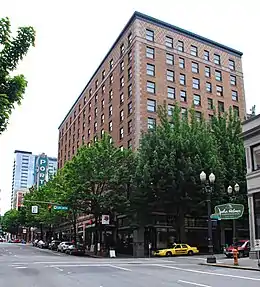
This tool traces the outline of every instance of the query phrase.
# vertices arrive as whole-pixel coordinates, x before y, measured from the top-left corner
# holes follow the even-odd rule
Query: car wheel
[[[190,256],[194,255],[193,251],[191,250],[189,251],[188,252],[189,257]]]
[[[166,255],[167,257],[171,257],[172,256],[172,252],[168,251],[167,250]]]

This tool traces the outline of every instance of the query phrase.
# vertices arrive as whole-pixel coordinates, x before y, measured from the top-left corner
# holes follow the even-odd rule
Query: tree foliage
[[[15,104],[20,104],[27,85],[27,81],[23,75],[12,75],[16,69],[19,63],[24,57],[27,53],[31,45],[34,45],[35,39],[35,30],[31,27],[22,27],[18,28],[17,34],[16,38],[11,36],[11,26],[9,18],[2,18],[0,21],[0,134],[6,129],[8,122],[10,116]]]
[[[17,210],[13,209],[8,211],[7,211],[2,218],[2,225],[3,231],[8,232],[12,234],[17,234],[18,232],[19,227],[25,224],[26,221],[25,216],[26,216],[24,212],[20,212]]]

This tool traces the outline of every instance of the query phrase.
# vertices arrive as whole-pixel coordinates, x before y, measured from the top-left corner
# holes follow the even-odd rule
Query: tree
[[[20,104],[24,94],[27,83],[23,75],[10,76],[16,69],[19,63],[24,57],[27,53],[31,45],[34,45],[35,39],[35,30],[31,27],[22,27],[18,28],[17,35],[14,39],[11,35],[11,26],[9,18],[0,19],[0,134],[6,129],[8,122],[10,116],[15,104]]]
[[[5,213],[2,219],[2,223],[3,231],[11,233],[17,235],[19,231],[19,227],[25,224],[25,213],[23,212],[19,212],[19,211],[15,209],[11,209]]]

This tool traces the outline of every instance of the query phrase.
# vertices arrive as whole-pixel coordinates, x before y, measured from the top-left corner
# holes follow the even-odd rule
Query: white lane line
[[[14,268],[19,269],[27,269],[29,267],[23,266],[17,266]]]
[[[178,282],[179,282],[192,285],[204,287],[210,287],[212,286],[197,283],[193,282],[186,281],[182,280],[178,280]]]
[[[157,264],[153,264],[154,266],[158,266],[159,267],[173,269],[182,271],[187,272],[197,273],[210,275],[217,276],[228,277],[240,279],[256,281],[260,281],[260,278],[256,278],[250,277],[240,276],[228,274],[216,273],[205,271],[196,270],[190,269],[185,269],[177,267],[170,266]]]
[[[62,269],[58,267],[53,267],[56,269],[62,272],[63,272],[63,269]]]
[[[109,264],[108,266],[116,269],[127,271],[133,271],[130,269],[126,268],[114,265]]]
[[[59,267],[106,267],[109,265],[101,264],[72,264],[74,265],[70,264],[63,265],[59,264],[61,265],[50,265],[48,266],[48,265],[44,267],[50,267],[52,268]]]

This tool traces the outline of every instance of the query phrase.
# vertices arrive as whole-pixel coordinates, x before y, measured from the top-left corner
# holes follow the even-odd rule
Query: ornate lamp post
[[[207,258],[207,263],[216,263],[216,257],[214,256],[213,243],[212,237],[213,237],[212,227],[211,214],[211,196],[213,189],[213,185],[215,181],[215,176],[212,172],[209,176],[208,180],[207,181],[207,176],[205,172],[203,170],[200,175],[200,179],[205,191],[207,195],[207,202],[208,222],[208,243],[209,255]]]

